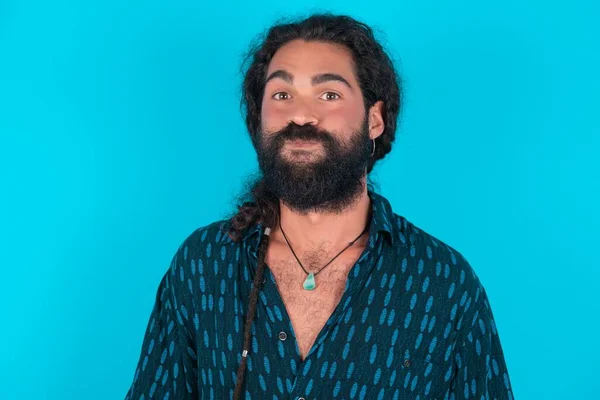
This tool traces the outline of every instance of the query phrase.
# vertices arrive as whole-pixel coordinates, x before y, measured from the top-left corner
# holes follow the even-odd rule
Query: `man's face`
[[[319,211],[339,212],[352,203],[364,188],[364,180],[367,164],[372,148],[368,122],[362,94],[354,73],[351,54],[348,50],[329,44],[297,40],[282,46],[275,54],[269,66],[262,104],[261,132],[257,142],[257,152],[261,171],[270,190],[290,207],[300,212]]]

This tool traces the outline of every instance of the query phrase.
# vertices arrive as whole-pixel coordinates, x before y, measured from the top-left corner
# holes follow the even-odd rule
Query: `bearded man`
[[[375,191],[367,179],[375,163],[391,151],[402,98],[401,83],[392,62],[367,25],[347,16],[316,14],[299,21],[274,26],[248,54],[242,91],[247,126],[261,169],[232,217],[197,229],[179,247],[159,287],[142,346],[142,352],[127,399],[377,399],[513,399],[512,392],[498,334],[484,288],[466,259],[456,250],[392,211],[389,201]]]

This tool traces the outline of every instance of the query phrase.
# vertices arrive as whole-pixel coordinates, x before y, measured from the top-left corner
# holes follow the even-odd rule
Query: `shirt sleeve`
[[[506,365],[499,337],[485,290],[481,287],[483,297],[479,309],[469,317],[469,321],[463,321],[466,331],[466,337],[455,354],[456,370],[452,384],[449,398],[454,400],[471,399],[493,399],[502,400],[507,399],[512,400],[514,399]]]
[[[171,285],[173,269],[172,267],[163,277],[157,291],[155,301],[144,336],[140,356],[132,383],[126,396],[126,400],[169,399],[197,399],[197,368],[195,367],[197,356],[193,346],[191,336],[176,310],[177,306],[177,286]]]

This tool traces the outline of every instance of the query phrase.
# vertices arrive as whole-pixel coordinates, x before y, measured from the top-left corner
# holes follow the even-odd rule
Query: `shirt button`
[[[405,359],[403,363],[404,366],[408,368],[408,366],[409,368],[411,364],[409,359]]]
[[[285,341],[287,339],[287,335],[284,331],[280,332],[278,336],[281,341]],[[299,399],[297,400],[299,400],[303,399],[301,398]]]
[[[305,400],[305,398],[301,397],[300,397],[296,400]]]
[[[266,277],[263,277],[262,282],[264,285],[266,283],[267,279]]]

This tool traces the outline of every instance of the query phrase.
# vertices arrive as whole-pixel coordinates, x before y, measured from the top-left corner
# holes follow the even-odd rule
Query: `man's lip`
[[[296,146],[307,146],[316,145],[320,143],[319,141],[311,140],[291,140],[287,143],[289,143]]]

